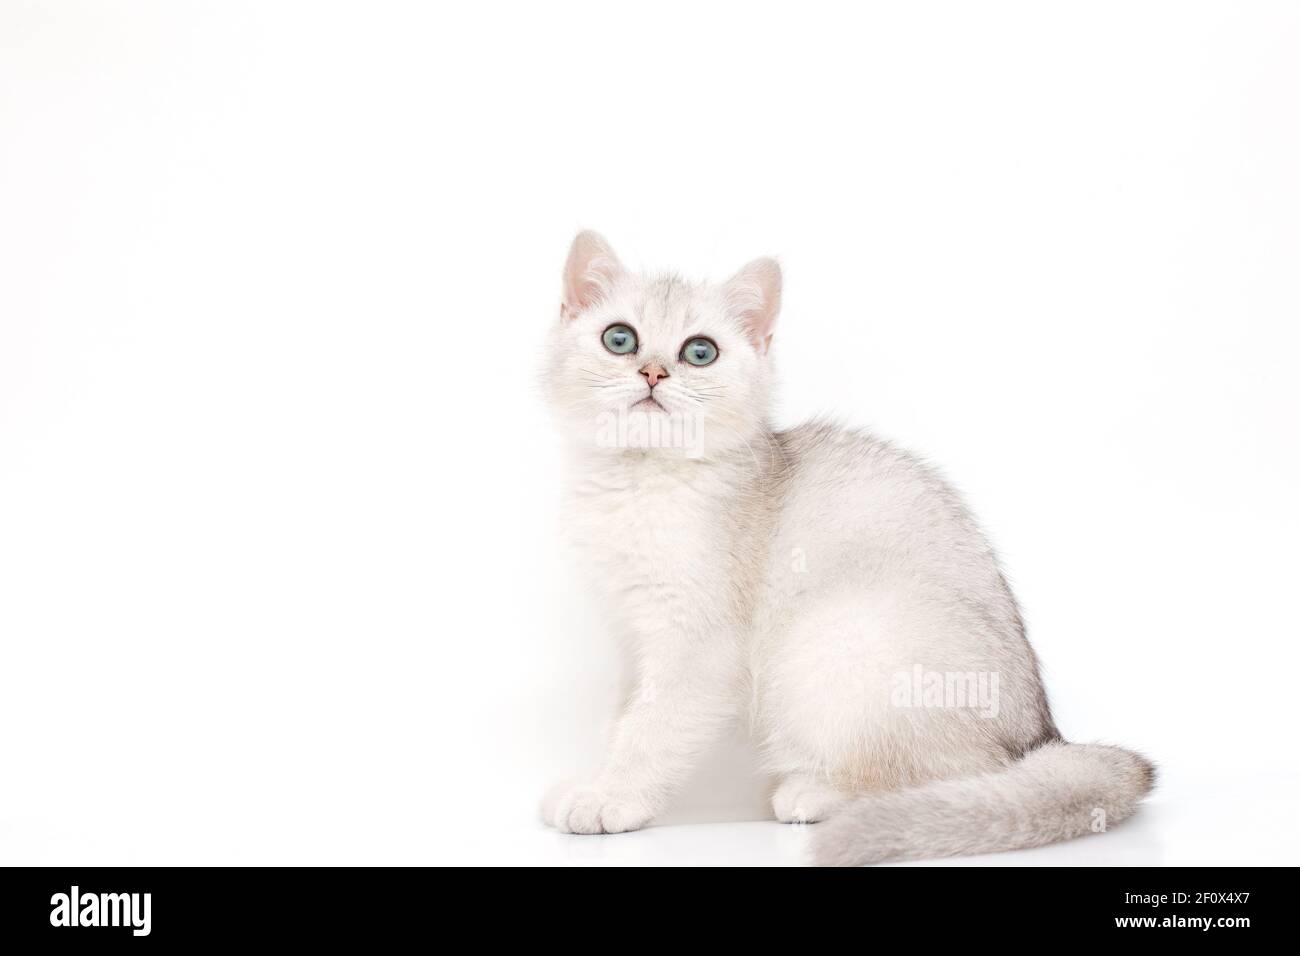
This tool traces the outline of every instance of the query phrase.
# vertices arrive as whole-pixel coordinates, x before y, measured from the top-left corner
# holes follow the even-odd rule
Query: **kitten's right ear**
[[[751,261],[726,283],[724,288],[732,308],[749,334],[752,343],[760,355],[765,354],[771,346],[772,330],[780,310],[782,283],[782,275],[778,263],[769,257]]]
[[[582,231],[573,240],[564,271],[561,315],[564,320],[572,320],[582,311],[599,301],[608,293],[617,277],[623,272],[623,268],[609,244],[598,234],[592,231]]]

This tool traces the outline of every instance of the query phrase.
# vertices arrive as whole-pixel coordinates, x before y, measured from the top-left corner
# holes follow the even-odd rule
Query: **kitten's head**
[[[545,384],[562,426],[577,442],[614,451],[651,448],[694,457],[717,454],[752,444],[767,425],[770,379],[768,352],[781,298],[781,272],[775,260],[756,259],[724,283],[692,283],[673,276],[646,276],[625,270],[607,243],[594,232],[581,232],[574,240],[564,269],[560,321],[551,334]]]

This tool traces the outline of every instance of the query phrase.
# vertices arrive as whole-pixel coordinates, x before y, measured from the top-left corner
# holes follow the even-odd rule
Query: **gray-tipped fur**
[[[1047,845],[1096,832],[1127,819],[1154,785],[1155,767],[1142,755],[1114,746],[1057,742],[1044,744],[1004,770],[962,779],[936,781],[919,787],[856,797],[815,831],[813,861],[819,865],[851,866],[894,861],[987,853]]]

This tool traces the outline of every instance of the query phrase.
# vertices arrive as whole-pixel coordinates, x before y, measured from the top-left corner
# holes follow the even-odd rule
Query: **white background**
[[[1163,787],[1140,818],[1108,835],[992,862],[1298,863],[1296,723],[1300,253],[1300,9],[1292,4],[629,4],[13,3],[0,16],[0,863],[37,864],[569,862],[796,862],[808,831],[766,823],[661,826],[623,837],[563,838],[533,821],[546,782],[592,757],[613,699],[612,649],[576,599],[554,541],[560,466],[536,386],[540,339],[557,312],[559,267],[575,229],[601,229],[631,264],[720,277],[758,254],[780,255],[788,281],[775,352],[783,378],[781,425],[824,411],[892,437],[940,462],[986,522],[1022,601],[1062,730],[1072,739],[1126,742],[1159,761]],[[720,771],[711,760],[668,822],[752,817],[761,782]]]

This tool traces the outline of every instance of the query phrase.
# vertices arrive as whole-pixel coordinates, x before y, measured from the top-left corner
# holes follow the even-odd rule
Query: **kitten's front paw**
[[[547,823],[562,832],[580,834],[618,833],[638,829],[646,824],[653,815],[651,809],[639,800],[609,793],[593,787],[582,787],[560,794],[545,814]]]

